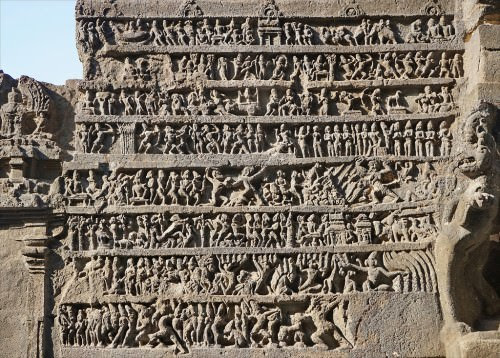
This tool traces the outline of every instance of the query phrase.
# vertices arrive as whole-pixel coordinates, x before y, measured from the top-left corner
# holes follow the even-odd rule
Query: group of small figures
[[[123,249],[191,248],[198,247],[273,247],[318,246],[329,247],[347,245],[362,245],[393,242],[415,242],[432,238],[437,229],[430,215],[419,216],[389,215],[385,217],[370,219],[364,213],[356,215],[337,213],[321,214],[251,213],[207,215],[203,214],[192,217],[176,214],[169,216],[165,214],[145,214],[132,217],[122,215],[105,218],[74,216],[68,220],[68,245],[75,251],[94,250],[118,248]]]
[[[270,26],[252,19],[211,19],[205,18],[199,21],[187,20],[150,20],[140,19],[121,22],[110,20],[81,20],[78,25],[77,34],[78,45],[86,52],[95,52],[107,44],[114,45],[134,44],[151,45],[156,47],[210,45],[215,46],[234,45],[300,45],[304,46],[321,45],[355,46],[406,43],[428,43],[450,41],[455,38],[455,30],[444,15],[437,19],[430,16],[424,26],[422,19],[417,19],[409,25],[398,24],[394,27],[390,19],[376,19],[364,18],[359,25],[324,26],[293,21],[287,22],[278,20]],[[272,27],[270,33],[266,27]]]
[[[348,299],[332,295],[327,297],[312,297],[298,305],[302,308],[292,310],[279,303],[261,303],[254,300],[245,300],[233,303],[223,302],[182,302],[175,299],[165,300],[158,299],[154,304],[105,303],[97,307],[87,307],[72,305],[60,305],[57,318],[62,346],[92,346],[114,348],[146,347],[151,348],[170,348],[176,353],[187,353],[192,349],[208,347],[213,348],[284,348],[288,347],[301,348],[313,347],[320,349],[353,348],[354,338],[347,325],[349,304]],[[337,313],[333,319],[326,319],[333,311]]]
[[[219,168],[206,168],[203,174],[196,170],[179,169],[167,170],[162,169],[138,170],[126,172],[119,170],[110,173],[93,170],[77,170],[67,171],[52,184],[51,193],[61,195],[68,201],[68,205],[93,205],[99,209],[107,205],[121,206],[126,205],[169,205],[196,206],[201,205],[230,207],[235,206],[269,206],[314,205],[325,206],[355,204],[395,203],[399,201],[412,201],[433,199],[442,188],[438,183],[439,177],[429,162],[418,164],[411,161],[389,162],[373,159],[369,161],[360,158],[353,163],[344,163],[336,165],[324,165],[316,164],[300,169],[276,170],[266,166],[259,168],[248,166],[236,171]]]
[[[138,116],[149,115],[171,116],[224,115],[273,116],[324,116],[339,113],[343,115],[355,114],[383,115],[389,113],[406,113],[410,110],[402,90],[397,90],[391,94],[378,88],[373,89],[332,91],[324,88],[318,91],[303,90],[300,94],[291,88],[280,90],[274,88],[266,93],[262,89],[252,88],[238,89],[237,91],[199,88],[186,93],[151,89],[150,91],[128,90],[123,89],[112,92],[95,92],[87,89],[81,102],[80,113],[90,115],[134,115]],[[441,86],[441,92],[436,92],[429,86],[425,86],[424,91],[415,98],[416,106],[415,113],[441,113],[454,110],[456,106],[449,86]],[[265,97],[268,103],[263,103]]]
[[[453,25],[448,22],[444,15],[437,20],[431,16],[424,26],[422,19],[418,19],[412,22],[408,28],[403,28],[399,31],[394,31],[392,26],[390,20],[379,19],[378,22],[370,19],[362,19],[361,24],[352,30],[346,26],[334,27],[322,27],[319,34],[322,43],[327,44],[352,46],[367,45],[375,45],[403,43],[431,43],[449,41],[455,39],[455,30]]]
[[[85,52],[93,52],[106,45],[140,44],[144,45],[148,44],[156,46],[183,46],[206,45],[251,45],[256,43],[256,35],[248,17],[244,22],[232,20],[225,24],[219,19],[212,20],[207,19],[197,22],[190,20],[169,21],[165,20],[154,20],[150,21],[139,19],[121,23],[116,21],[108,20],[84,20],[79,22],[77,33],[78,44],[82,47]]]
[[[80,290],[86,292],[86,287],[90,287],[94,294],[110,298],[118,295],[135,296],[166,296],[181,292],[186,295],[280,296],[380,291],[413,292],[431,292],[436,289],[426,284],[432,282],[425,270],[431,267],[420,267],[417,272],[412,265],[419,266],[421,262],[404,263],[403,257],[408,253],[395,253],[383,258],[393,269],[388,269],[379,259],[380,254],[375,251],[371,253],[333,254],[329,253],[269,254],[220,254],[201,256],[134,257],[124,258],[117,256],[93,256],[82,269],[75,269],[75,281],[69,284],[68,293]]]
[[[142,123],[136,126],[135,140],[137,153],[158,154],[261,154],[291,154],[297,157],[303,157],[379,156],[386,155],[425,157],[446,156],[451,155],[452,135],[447,120],[441,120],[438,129],[434,129],[433,119],[426,122],[420,120],[414,124],[407,120],[403,128],[399,121],[389,124],[383,121],[350,124],[340,123],[329,125],[284,125],[274,126],[258,124],[187,124],[179,125]],[[81,146],[84,153],[109,153],[120,132],[118,125],[96,123],[94,124],[81,124],[79,134]]]
[[[28,207],[26,206],[40,207],[45,205],[45,201],[44,194],[49,183],[29,178],[22,178],[20,181],[17,177],[13,179],[9,178],[0,178],[0,201],[7,207]]]
[[[196,170],[140,170],[132,174],[118,173],[109,176],[105,174],[97,176],[95,170],[88,171],[88,177],[82,177],[79,171],[75,170],[71,176],[67,171],[60,180],[60,190],[73,206],[75,202],[91,205],[105,204],[112,205],[178,205],[195,206],[200,205],[231,206],[254,205],[258,206],[269,205],[273,206],[298,204],[303,205],[336,205],[344,203],[333,183],[333,168],[327,169],[318,167],[307,173],[302,173],[297,171],[287,174],[281,170],[275,173],[276,177],[273,181],[267,174],[269,168],[244,167],[236,177],[227,174],[223,175],[219,168],[206,168],[205,173],[201,174]]]
[[[177,81],[190,80],[214,80],[221,81],[234,80],[239,81],[252,80],[294,81],[298,80],[334,82],[338,81],[400,79],[441,78],[458,78],[463,76],[463,62],[462,57],[459,53],[435,52],[383,52],[374,54],[366,53],[349,54],[289,55],[282,54],[269,56],[264,54],[255,55],[239,53],[235,56],[194,53],[173,58],[167,54],[167,60],[161,65],[149,62],[141,57],[136,58],[126,57],[124,62],[116,60],[110,63],[120,75],[109,79],[112,83],[117,80],[127,83],[131,83],[135,81],[146,82],[152,80],[151,72],[159,72],[160,68],[154,70],[154,66],[162,66],[166,77],[171,77]]]
[[[17,141],[24,144],[33,143],[39,141],[50,148],[53,148],[52,135],[46,130],[50,120],[52,101],[47,93],[47,89],[39,82],[27,76],[21,76],[16,86],[9,87],[9,85],[4,86],[0,100],[0,136],[1,146],[13,144]],[[10,83],[11,78],[0,69],[0,82],[5,83]]]

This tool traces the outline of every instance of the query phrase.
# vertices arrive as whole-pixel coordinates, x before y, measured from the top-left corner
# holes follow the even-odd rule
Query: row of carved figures
[[[162,154],[243,154],[258,153],[271,154],[286,153],[301,157],[379,156],[386,155],[425,157],[447,156],[451,153],[452,137],[447,120],[440,121],[438,130],[434,128],[433,119],[426,122],[420,120],[415,124],[408,120],[403,127],[399,120],[389,125],[385,122],[321,125],[285,125],[239,124],[235,125],[223,124],[181,124],[177,125],[149,124],[135,125],[134,140],[137,153]],[[87,153],[109,153],[112,146],[123,132],[119,124],[86,123],[80,125],[78,133],[82,152]]]
[[[346,81],[361,80],[426,78],[436,77],[443,78],[457,78],[463,75],[463,69],[462,57],[458,53],[449,58],[446,52],[442,52],[440,58],[436,58],[434,52],[428,52],[425,57],[421,51],[402,53],[391,52],[375,54],[355,54],[351,55],[321,54],[314,58],[309,55],[298,56],[276,55],[269,60],[263,55],[244,55],[240,53],[232,59],[224,56],[214,57],[214,55],[194,54],[180,58],[172,70],[176,78],[205,78],[211,80],[294,80],[304,78],[310,81],[331,81],[342,80]],[[128,57],[122,70],[122,80],[136,79],[133,66]]]
[[[377,243],[406,242],[415,242],[430,239],[436,234],[437,229],[430,214],[422,215],[405,215],[396,212],[371,219],[365,214],[352,214],[332,213],[328,214],[244,213],[231,214],[225,213],[214,215],[199,214],[194,217],[176,214],[147,214],[132,216],[119,215],[108,218],[73,216],[68,221],[68,244],[72,250],[79,251],[117,248],[124,249],[191,248],[198,247],[297,247],[318,246],[333,247],[339,245],[367,245]]]
[[[166,54],[162,62],[156,58],[148,59],[141,57],[133,58],[127,57],[123,60],[112,59],[100,60],[99,67],[100,78],[102,78],[101,65],[106,67],[109,81],[113,83],[117,81],[133,84],[138,82],[145,83],[154,80],[167,82],[199,79],[224,81],[231,80],[265,80],[288,81],[304,80],[311,81],[344,81],[396,79],[447,78],[458,78],[463,76],[463,60],[460,53],[410,51],[401,53],[395,52],[345,54],[293,55],[256,55],[240,53],[236,55],[192,54],[173,57]]]
[[[354,337],[348,328],[348,299],[333,295],[327,298],[313,297],[305,302],[300,302],[298,308],[292,310],[283,304],[260,303],[254,300],[247,300],[237,303],[218,302],[188,303],[175,300],[159,300],[150,305],[132,304],[103,304],[97,307],[85,307],[73,305],[59,305],[57,318],[61,341],[64,346],[93,346],[113,348],[129,348],[136,347],[159,348],[163,347],[172,348],[175,353],[188,353],[190,349],[198,347],[229,348],[240,348],[291,347],[300,348],[313,347],[325,349],[352,348],[354,344]]]
[[[71,205],[93,205],[99,208],[109,205],[177,205],[188,206],[207,205],[232,207],[237,206],[331,205],[393,203],[401,201],[410,202],[433,199],[446,188],[441,181],[445,180],[429,162],[419,163],[408,161],[391,162],[374,159],[367,161],[360,158],[353,162],[333,165],[306,165],[301,167],[277,169],[272,167],[216,168],[207,168],[203,171],[182,169],[118,170],[110,173],[94,170],[79,170],[65,171],[63,175],[56,179],[51,188],[51,193],[61,195]]]
[[[279,116],[350,114],[361,114],[380,115],[388,113],[407,113],[409,104],[402,90],[389,91],[385,89],[376,88],[372,89],[366,88],[360,91],[352,90],[332,91],[324,88],[315,92],[307,89],[298,94],[293,88],[279,90],[274,88],[269,91],[247,88],[235,90],[209,89],[200,88],[186,93],[152,89],[148,91],[131,90],[99,91],[86,90],[80,104],[80,113],[91,115],[161,115],[165,116],[194,115],[252,115]],[[441,92],[434,92],[431,86],[425,86],[423,92],[412,98],[411,109],[416,113],[428,113],[447,112],[455,109],[455,103],[449,86],[441,86]]]
[[[74,267],[74,280],[68,283],[67,296],[81,299],[89,293],[103,297],[117,295],[138,296],[159,295],[166,296],[181,292],[185,295],[221,295],[242,296],[255,295],[260,296],[275,295],[320,294],[380,291],[413,292],[432,292],[436,289],[432,258],[427,251],[418,250],[414,251],[401,251],[333,254],[329,253],[269,254],[222,254],[199,256],[121,257],[115,256],[94,256],[85,263],[78,263],[82,268]]]
[[[336,45],[343,46],[376,45],[404,43],[430,43],[448,41],[455,39],[455,27],[443,16],[438,19],[431,17],[426,19],[418,19],[409,24],[393,24],[390,19],[375,19],[365,18],[357,25],[330,26],[304,23],[299,21],[287,22],[278,20],[266,24],[249,19],[205,19],[201,21],[183,20],[146,20],[140,19],[127,21],[105,20],[80,20],[77,26],[77,42],[84,52],[92,53],[107,45],[139,44],[159,47],[209,45],[303,45],[307,46],[318,45]]]

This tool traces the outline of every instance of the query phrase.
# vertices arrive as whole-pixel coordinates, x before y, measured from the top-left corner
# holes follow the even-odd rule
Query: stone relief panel
[[[356,245],[426,242],[431,241],[439,230],[432,212],[419,214],[415,209],[409,208],[389,213],[382,211],[344,213],[340,212],[319,213],[301,212],[258,212],[185,215],[168,213],[157,214],[115,215],[102,217],[90,216],[70,216],[68,223],[68,247],[76,251],[107,249],[129,249],[224,247],[311,247],[322,246],[331,248],[340,245]]]
[[[174,169],[118,169],[109,173],[91,169],[66,171],[64,176],[58,178],[60,192],[64,197],[69,207],[91,207],[100,212],[104,207],[137,206],[158,206],[187,207],[193,206],[228,207],[325,206],[341,206],[349,204],[355,206],[395,203],[410,205],[419,201],[432,201],[448,193],[454,180],[436,168],[439,162],[432,164],[428,162],[367,160],[359,159],[354,163],[301,165],[293,164],[287,169],[272,169],[269,165],[264,167],[248,166],[241,168],[216,168],[208,167],[204,170]]]
[[[460,25],[453,13],[432,6],[418,16],[367,15],[360,4],[343,4],[333,16],[288,16],[274,0],[255,5],[253,12],[208,16],[203,3],[189,0],[167,17],[100,15],[85,12],[84,2],[77,18],[77,40],[86,78],[78,84],[79,104],[77,108],[74,161],[66,164],[56,186],[68,213],[66,237],[60,243],[65,266],[57,275],[68,278],[58,284],[57,324],[59,344],[70,354],[78,347],[102,347],[122,349],[170,347],[175,354],[218,350],[224,355],[231,354],[226,348],[272,349],[291,348],[321,352],[371,349],[357,343],[358,333],[353,325],[364,305],[350,301],[375,295],[406,299],[416,295],[433,299],[438,291],[434,246],[442,226],[440,203],[457,185],[449,169],[459,131],[457,103],[464,77]]]
[[[248,119],[243,123],[221,123],[220,120],[204,117],[200,118],[200,123],[182,123],[182,119],[170,122],[150,117],[140,124],[136,122],[137,117],[132,118],[133,122],[111,122],[103,124],[96,122],[79,122],[79,143],[83,153],[93,153],[98,154],[109,153],[126,154],[123,139],[131,146],[132,153],[157,154],[212,154],[231,155],[257,154],[268,155],[289,154],[296,158],[361,156],[372,157],[391,155],[399,157],[417,157],[422,158],[445,157],[451,154],[452,138],[450,114],[425,115],[427,120],[414,120],[406,118],[421,118],[425,116],[402,116],[393,122],[389,117],[372,118],[360,122],[344,118],[331,119],[323,117],[310,120],[311,124],[300,123],[300,117],[295,115],[288,125],[268,123],[256,118]],[[92,120],[89,116],[79,120]]]
[[[296,311],[285,302],[281,304],[261,303],[255,301],[229,302],[180,302],[176,300],[159,300],[150,305],[108,303],[98,307],[88,308],[76,305],[67,305],[61,306],[60,318],[62,327],[61,338],[66,346],[105,346],[114,348],[119,347],[153,347],[175,344],[174,353],[188,353],[192,347],[245,348],[291,347],[298,348],[315,347],[347,349],[353,346],[347,313],[349,302],[347,298],[334,297],[333,302],[325,297],[302,301],[298,304],[304,307],[306,314]]]
[[[57,127],[63,122],[64,109],[56,105],[63,100],[57,89],[49,88],[45,85],[28,76],[21,76],[17,81],[0,70],[0,205],[7,207],[36,207],[47,206],[50,201],[49,194],[51,182],[61,173],[61,166],[60,161],[63,155],[62,147],[66,146],[61,139],[61,129]]]
[[[31,241],[23,252],[31,272],[45,274],[34,291],[46,300],[36,322],[34,341],[48,344],[37,357],[121,357],[126,356],[163,357],[347,357],[464,357],[452,353],[458,337],[477,329],[476,320],[496,312],[499,298],[481,273],[487,259],[489,238],[498,220],[499,141],[496,106],[475,98],[468,43],[475,41],[465,29],[462,3],[450,0],[413,1],[317,0],[304,5],[301,1],[123,0],[78,0],[76,7],[76,39],[84,77],[59,89],[25,76],[15,80],[0,72],[0,197],[2,206],[44,210],[46,230]],[[61,118],[71,118],[72,138],[63,140]]]
[[[111,92],[96,92],[86,91],[81,113],[88,115],[136,115],[177,116],[211,115],[260,116],[296,116],[304,114],[309,116],[362,114],[381,115],[399,112],[406,113],[440,113],[452,111],[455,107],[454,98],[449,86],[444,85],[432,87],[427,85],[412,93],[405,93],[400,90],[373,89],[332,91],[325,88],[297,93],[294,89],[278,87],[262,91],[249,87],[235,91],[234,87],[227,84],[224,89],[210,88],[206,89],[202,88],[186,92],[163,92],[123,89]]]
[[[100,59],[99,64],[107,67],[109,72],[116,73],[118,77],[110,76],[106,82],[111,81],[133,85],[137,83],[149,84],[153,79],[151,70],[164,68],[156,82],[168,81],[187,82],[191,80],[203,81],[251,80],[258,81],[271,80],[291,81],[290,85],[300,81],[313,85],[319,81],[323,86],[331,82],[338,82],[356,80],[379,80],[445,78],[459,78],[463,76],[463,67],[461,54],[453,51],[399,51],[397,52],[357,53],[330,54],[326,53],[315,54],[315,52],[274,55],[254,54],[220,55],[216,53],[195,53],[188,56],[179,54],[171,55],[162,55],[149,60],[138,56],[129,56],[122,59]]]
[[[74,300],[79,296],[85,297],[91,288],[94,295],[111,295],[144,296],[150,295],[163,296],[184,294],[189,295],[227,295],[234,296],[257,295],[271,296],[276,295],[297,295],[380,291],[411,292],[433,292],[436,286],[433,259],[430,253],[424,250],[402,251],[351,253],[339,253],[257,254],[227,254],[167,257],[151,257],[93,256],[90,260],[78,258],[74,265],[74,275],[78,279],[65,288],[67,296]],[[77,265],[83,266],[80,270]]]
[[[390,18],[367,17],[355,21],[342,19],[333,27],[331,19],[319,18],[302,21],[286,21],[281,13],[254,18],[239,18],[205,19],[198,21],[190,19],[140,19],[127,21],[121,20],[80,20],[77,27],[77,44],[82,52],[91,53],[101,50],[110,50],[115,46],[148,46],[163,50],[171,46],[194,46],[198,45],[215,46],[259,46],[268,45],[289,46],[294,45],[303,46],[322,45],[345,46],[364,46],[415,43],[441,43],[454,41],[456,33],[451,16],[423,16],[411,22],[407,20],[392,22]]]

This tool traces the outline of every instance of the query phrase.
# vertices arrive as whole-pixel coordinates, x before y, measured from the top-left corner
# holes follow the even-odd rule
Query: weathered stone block
[[[488,260],[490,237],[500,232],[499,217],[500,174],[498,112],[499,99],[498,30],[496,8],[488,1],[429,0],[330,1],[152,0],[78,0],[76,6],[77,45],[85,77],[57,87],[24,76],[17,80],[0,72],[0,258],[0,322],[1,355],[25,357],[323,357],[488,357],[497,355],[499,299],[482,271]]]

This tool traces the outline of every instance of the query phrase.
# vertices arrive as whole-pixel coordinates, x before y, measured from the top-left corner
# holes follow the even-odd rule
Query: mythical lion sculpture
[[[442,214],[442,228],[436,243],[436,266],[442,311],[445,324],[442,331],[442,338],[445,342],[448,350],[456,345],[448,343],[473,330],[475,322],[484,315],[490,315],[500,312],[500,300],[495,291],[483,276],[483,269],[488,258],[489,248],[489,237],[498,223],[498,212],[500,188],[500,158],[496,141],[492,134],[497,114],[496,107],[482,101],[471,112],[463,122],[460,132],[463,134],[462,143],[456,145],[456,157],[450,169],[457,178],[458,184],[450,200],[444,203]]]

